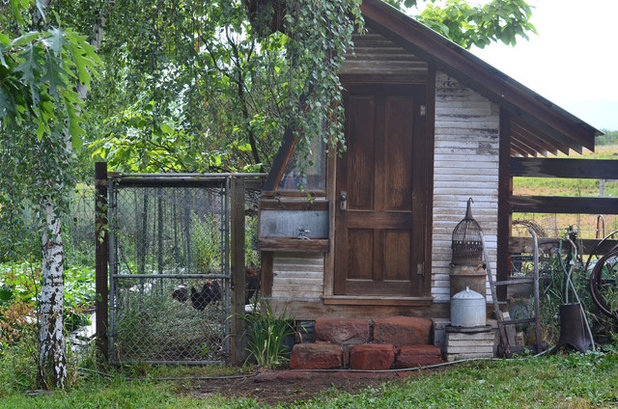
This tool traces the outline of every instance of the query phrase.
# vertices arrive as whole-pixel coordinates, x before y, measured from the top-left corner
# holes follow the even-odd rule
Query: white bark
[[[61,234],[61,219],[57,216],[53,202],[46,205],[46,226],[42,241],[43,249],[43,280],[40,296],[39,360],[41,380],[47,387],[56,387],[64,389],[67,377],[66,344],[65,346],[63,313],[64,307],[64,278],[63,274],[64,252]]]

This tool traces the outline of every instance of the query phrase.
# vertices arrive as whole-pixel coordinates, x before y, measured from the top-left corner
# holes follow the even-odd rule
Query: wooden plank
[[[324,305],[352,305],[375,306],[427,306],[431,304],[433,300],[432,297],[394,297],[384,296],[380,297],[364,296],[330,296],[326,297],[323,297]]]
[[[109,357],[109,345],[107,333],[108,323],[108,274],[109,252],[109,236],[107,211],[108,206],[107,193],[108,195],[107,178],[107,162],[95,162],[95,186],[96,192],[95,203],[95,292],[97,296],[95,301],[96,321],[96,342],[97,348],[101,355],[107,361]]]
[[[262,251],[261,256],[261,290],[262,296],[266,297],[270,297],[272,295],[273,277],[273,251]]]
[[[511,199],[511,212],[559,213],[578,214],[618,214],[618,198],[579,197],[530,196],[513,196]]]
[[[533,143],[537,143],[541,145],[540,152],[544,150],[548,151],[553,148],[555,151],[559,150],[568,155],[572,142],[565,141],[563,144],[564,138],[558,138],[550,136],[518,118],[512,118],[511,129],[514,134],[521,138]]]
[[[231,360],[233,365],[242,365],[245,359],[245,352],[242,341],[242,335],[244,331],[244,321],[242,317],[245,311],[245,223],[244,200],[245,191],[243,178],[238,177],[231,177],[230,205],[231,211],[231,246],[230,250],[232,281],[233,285],[232,293],[231,316]]]
[[[297,198],[296,200],[281,198],[275,199],[261,199],[259,202],[259,209],[262,210],[328,210],[329,204],[327,200],[318,200]]]
[[[326,252],[329,247],[329,239],[321,239],[301,240],[294,238],[260,238],[258,241],[258,246],[261,251],[294,251],[317,252]]]
[[[339,305],[335,308],[332,304],[326,304],[321,300],[299,300],[295,299],[291,302],[290,300],[283,297],[279,298],[272,297],[267,299],[274,311],[282,311],[285,307],[289,315],[295,317],[296,320],[314,320],[319,317],[346,318],[358,318],[365,319],[368,317],[375,319],[396,316],[410,316],[426,318],[428,317],[437,318],[448,318],[450,313],[450,307],[448,303],[430,303],[426,305],[367,305],[363,304],[355,305]]]
[[[510,158],[510,165],[512,176],[543,177],[573,178],[584,179],[614,179],[618,180],[618,160],[606,159],[578,159],[556,158]]]
[[[500,116],[500,137],[499,160],[500,163],[498,181],[498,209],[497,232],[497,246],[498,252],[496,264],[496,277],[498,281],[504,281],[510,274],[510,256],[508,252],[508,242],[511,230],[512,220],[512,214],[510,210],[509,201],[512,194],[512,176],[510,172],[509,164],[511,140],[511,116],[505,109],[501,109]],[[506,299],[506,288],[498,288],[496,294],[499,300]]]
[[[531,253],[533,248],[533,239],[530,237],[511,237],[509,240],[509,252],[512,254],[527,253]],[[590,254],[595,248],[600,241],[600,239],[582,239],[577,241],[581,247],[580,251],[584,254]],[[618,240],[606,240],[595,252],[595,254],[600,255],[607,253],[611,249],[618,244]],[[558,243],[559,239],[555,238],[539,238],[539,244],[541,248],[545,245],[550,245],[553,247],[558,247]]]
[[[434,64],[429,64],[429,74],[426,89],[426,101],[427,111],[424,123],[424,134],[421,139],[423,144],[422,151],[426,161],[423,167],[424,171],[424,182],[421,191],[422,198],[421,202],[421,206],[424,211],[424,230],[422,263],[423,295],[427,296],[431,295],[431,278],[433,274],[432,256],[433,238],[433,227],[431,222],[434,208],[433,198],[434,178],[434,161],[433,154],[435,147],[436,91],[436,68]]]

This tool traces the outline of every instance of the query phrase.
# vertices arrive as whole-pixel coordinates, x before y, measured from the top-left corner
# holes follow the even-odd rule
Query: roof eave
[[[466,84],[487,98],[537,127],[547,134],[570,138],[577,145],[594,151],[594,137],[603,133],[566,111],[480,59],[450,40],[380,0],[364,0],[361,9],[367,24],[384,35],[390,37],[412,52],[436,65],[437,68]]]

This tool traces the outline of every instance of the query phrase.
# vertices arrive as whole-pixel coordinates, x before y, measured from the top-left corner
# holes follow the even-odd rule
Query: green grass
[[[403,381],[391,381],[377,387],[368,388],[353,394],[330,390],[306,402],[295,402],[291,407],[318,408],[530,408],[608,408],[618,406],[618,356],[615,351],[603,354],[592,352],[585,355],[574,353],[570,355],[535,358],[529,357],[511,361],[477,362],[455,366],[443,372],[422,374]],[[50,396],[26,397],[21,393],[7,396],[0,400],[0,408],[178,408],[186,409],[211,407],[222,408],[246,408],[269,407],[250,399],[210,396],[203,398],[191,397],[182,393],[187,384],[146,381],[128,381],[118,377],[111,379],[90,379],[66,393],[58,392]]]

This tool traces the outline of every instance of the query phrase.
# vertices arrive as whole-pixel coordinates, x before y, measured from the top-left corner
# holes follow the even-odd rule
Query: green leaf
[[[83,143],[82,139],[79,134],[75,134],[71,136],[72,149],[76,151],[80,151],[83,145]]]
[[[66,42],[63,30],[58,28],[53,28],[50,32],[50,37],[46,41],[49,45],[49,46],[55,54],[56,56],[60,55],[64,46]]]

